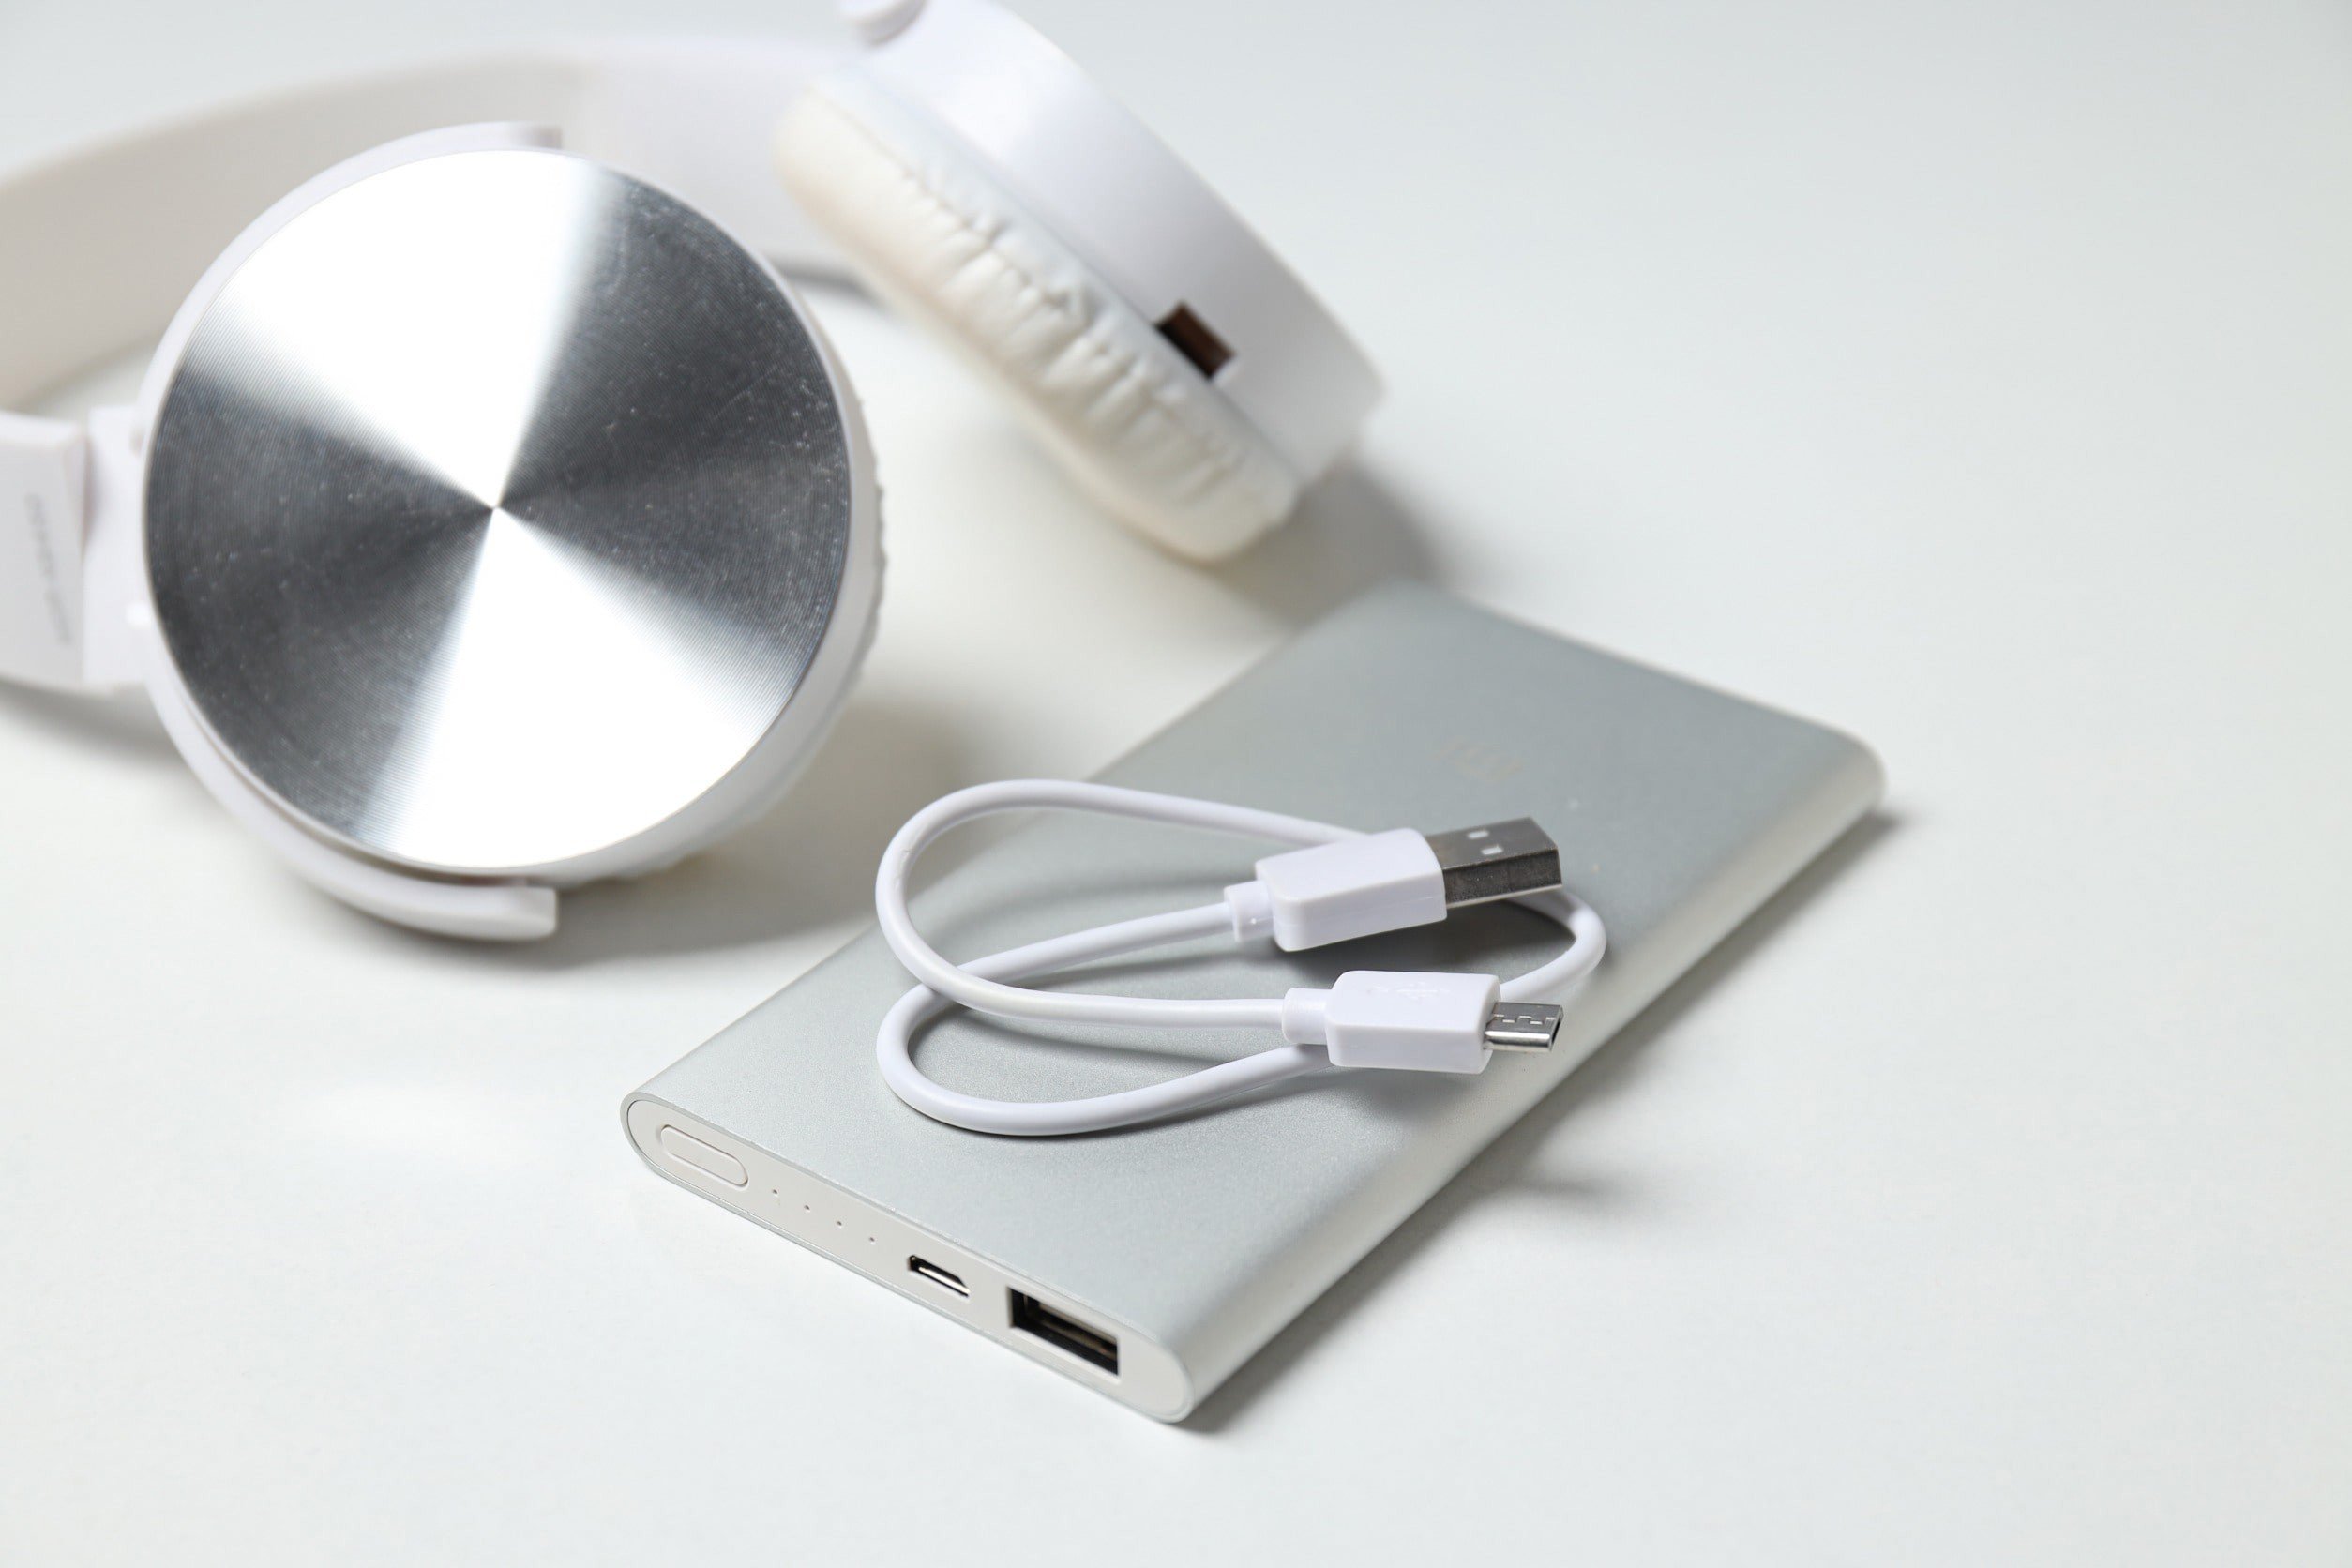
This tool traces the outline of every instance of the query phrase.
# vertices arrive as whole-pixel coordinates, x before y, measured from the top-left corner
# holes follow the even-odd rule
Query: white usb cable
[[[1599,963],[1606,939],[1600,917],[1561,888],[1557,847],[1529,820],[1427,837],[1409,829],[1371,834],[1246,807],[1091,783],[1020,779],[958,790],[915,814],[891,840],[876,876],[879,924],[895,954],[920,982],[888,1011],[878,1033],[877,1056],[884,1080],[906,1104],[942,1122],[993,1134],[1048,1136],[1104,1130],[1167,1116],[1322,1067],[1380,1067],[1463,1073],[1482,1071],[1494,1050],[1549,1050],[1557,1035],[1561,1009],[1533,999],[1562,993]],[[1072,809],[1202,828],[1304,846],[1257,862],[1255,879],[1228,888],[1222,901],[1034,942],[958,965],[941,956],[912,924],[905,898],[912,864],[926,848],[954,827],[994,813],[1040,808]],[[1094,960],[1221,933],[1296,950],[1442,920],[1453,907],[1510,897],[1559,922],[1570,935],[1564,953],[1507,983],[1490,975],[1358,971],[1343,974],[1330,989],[1296,988],[1279,999],[1159,999],[1033,989],[1014,983]],[[1261,1027],[1280,1033],[1284,1045],[1140,1089],[1067,1102],[1003,1102],[946,1091],[914,1066],[910,1039],[921,1022],[955,1004],[999,1017],[1180,1028]]]

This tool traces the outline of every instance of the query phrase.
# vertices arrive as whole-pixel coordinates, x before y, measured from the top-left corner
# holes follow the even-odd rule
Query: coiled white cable
[[[1252,808],[1091,783],[1018,779],[959,790],[918,812],[891,840],[876,875],[876,909],[884,939],[919,983],[885,1014],[877,1038],[878,1065],[893,1092],[924,1115],[972,1130],[1026,1137],[1099,1131],[1178,1113],[1329,1065],[1402,1066],[1474,1073],[1493,1048],[1545,1048],[1502,1042],[1504,1007],[1563,992],[1600,962],[1606,937],[1598,914],[1561,889],[1516,897],[1516,901],[1560,923],[1571,941],[1560,957],[1506,983],[1485,976],[1349,973],[1330,990],[1297,988],[1281,998],[1163,999],[1033,989],[1014,983],[1096,960],[1224,932],[1240,939],[1263,932],[1291,950],[1444,918],[1458,876],[1492,886],[1496,870],[1539,854],[1479,840],[1511,831],[1531,832],[1556,872],[1557,854],[1530,823],[1445,836],[1461,843],[1463,861],[1450,867],[1418,833],[1371,834]],[[959,965],[939,954],[912,922],[906,888],[920,852],[955,827],[995,813],[1039,808],[1071,809],[1208,829],[1305,847],[1259,863],[1257,880],[1229,888],[1226,900],[1031,943]],[[1184,1028],[1262,1027],[1283,1033],[1284,1045],[1140,1089],[1066,1102],[1005,1102],[956,1093],[928,1079],[912,1062],[911,1036],[925,1020],[956,1004],[1004,1018]],[[1547,1015],[1556,1030],[1556,1009],[1517,1006],[1519,1020]]]

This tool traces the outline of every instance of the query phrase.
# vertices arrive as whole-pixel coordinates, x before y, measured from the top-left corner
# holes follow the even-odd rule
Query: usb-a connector
[[[1552,890],[1563,884],[1558,845],[1530,818],[1518,819],[1428,836],[1427,841],[1440,867],[1448,908],[1514,897]]]
[[[1295,951],[1441,921],[1452,908],[1544,892],[1560,886],[1560,852],[1551,838],[1530,820],[1525,818],[1430,836],[1404,828],[1272,855],[1256,864],[1257,880],[1226,890],[1238,939],[1269,934],[1279,947]]]

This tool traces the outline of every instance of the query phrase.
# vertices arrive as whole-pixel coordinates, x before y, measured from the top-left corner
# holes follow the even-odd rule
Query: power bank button
[[[664,1152],[672,1159],[739,1187],[746,1184],[747,1174],[743,1164],[732,1155],[671,1124],[663,1124],[656,1138]]]

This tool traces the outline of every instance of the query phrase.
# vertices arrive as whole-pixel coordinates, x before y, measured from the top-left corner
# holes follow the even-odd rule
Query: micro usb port
[[[959,1275],[938,1265],[917,1256],[909,1256],[906,1266],[910,1272],[950,1292],[958,1298],[968,1298],[970,1291]]]
[[[1062,1313],[1026,1293],[1011,1291],[1011,1326],[1116,1376],[1119,1368],[1119,1347],[1115,1338]]]

